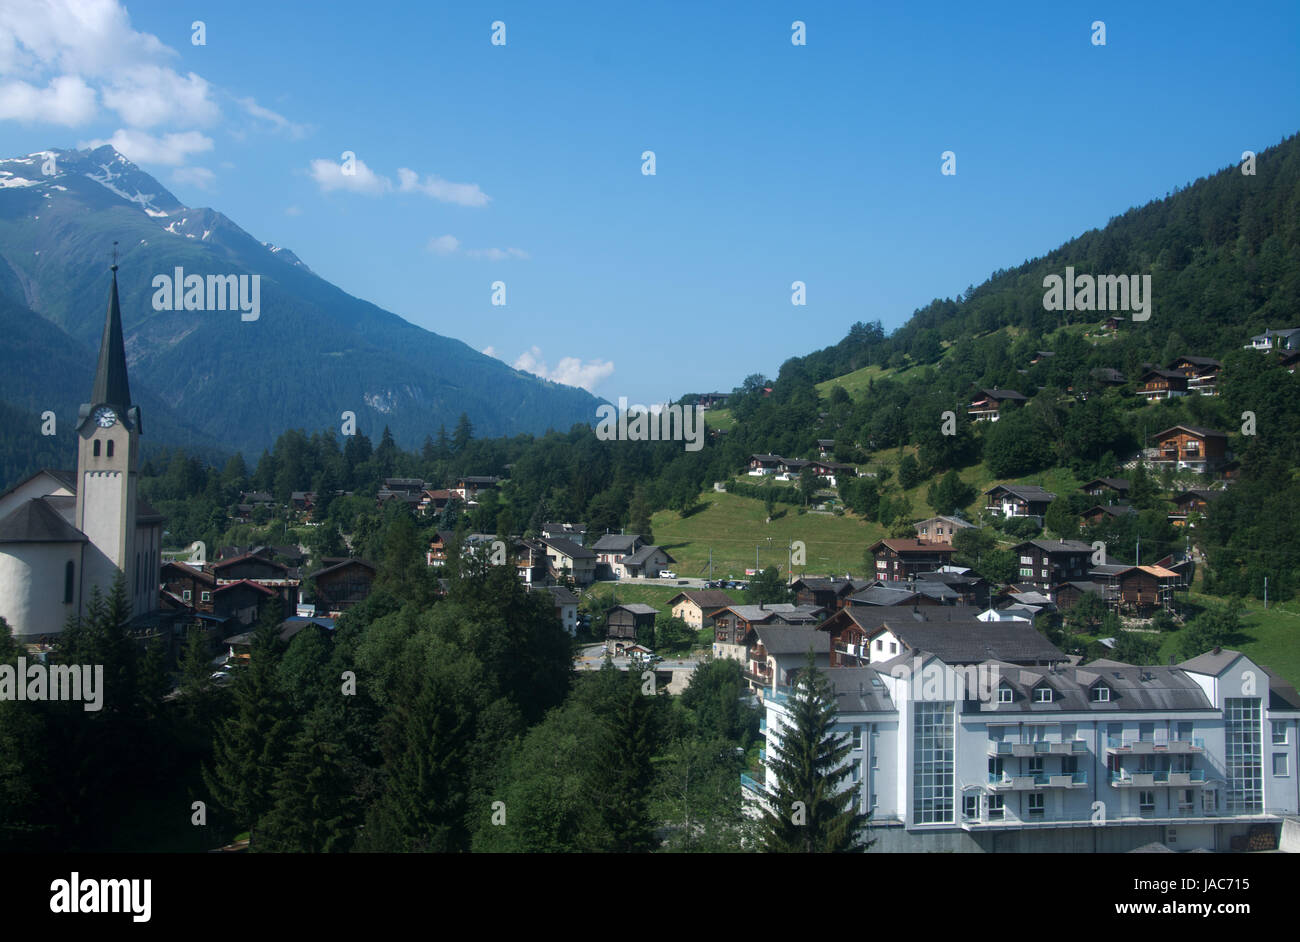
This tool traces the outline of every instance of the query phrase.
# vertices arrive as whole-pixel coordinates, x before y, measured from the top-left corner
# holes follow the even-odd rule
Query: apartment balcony
[[[759,723],[760,734],[765,734],[767,730],[768,726],[766,716],[760,718]]]
[[[1196,737],[1188,739],[1158,740],[1142,740],[1124,739],[1120,736],[1109,736],[1107,740],[1107,752],[1136,755],[1169,754],[1191,754],[1204,752],[1204,739]]]
[[[1126,788],[1185,787],[1205,783],[1205,770],[1175,771],[1134,771],[1122,770],[1110,772],[1110,784],[1115,787]]]
[[[1035,773],[1024,775],[988,773],[989,786],[995,791],[1029,791],[1045,788],[1064,788],[1083,787],[1087,785],[1087,771],[1081,771],[1058,773]]]
[[[756,780],[747,773],[742,773],[740,777],[742,787],[750,791],[759,795],[766,795],[766,790],[765,785]]]
[[[1040,741],[1028,743],[1017,743],[990,740],[988,744],[988,755],[994,756],[1031,757],[1041,755],[1074,755],[1088,753],[1087,743],[1082,740],[1071,740],[1056,742]]]

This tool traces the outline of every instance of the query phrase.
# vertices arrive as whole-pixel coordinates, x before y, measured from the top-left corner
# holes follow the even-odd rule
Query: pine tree
[[[606,716],[606,728],[597,748],[597,768],[601,770],[601,783],[598,792],[605,832],[610,843],[601,850],[622,853],[651,851],[655,846],[654,821],[648,808],[655,779],[650,758],[659,752],[661,728],[654,711],[655,697],[643,693],[641,679],[637,673],[621,673],[618,679],[622,688],[612,700],[612,708]]]
[[[473,438],[473,427],[466,412],[462,413],[459,418],[452,436],[452,447],[456,455],[462,455],[469,443]],[[442,433],[440,429],[440,438]]]
[[[295,738],[282,769],[277,774],[271,795],[273,806],[258,824],[258,849],[271,852],[314,853],[346,852],[351,846],[356,825],[357,803],[352,791],[352,783],[339,761],[339,748],[304,733]]]
[[[219,727],[214,741],[212,766],[203,768],[203,777],[215,803],[231,815],[237,828],[250,827],[270,808],[275,771],[283,760],[292,730],[288,704],[280,688],[277,674],[279,660],[278,627],[280,616],[279,600],[272,600],[265,607],[254,633],[249,667],[238,672],[234,686],[235,714]]]
[[[789,718],[779,740],[770,744],[768,763],[775,773],[776,785],[760,823],[766,852],[797,853],[860,852],[873,843],[865,840],[862,832],[869,816],[855,810],[859,792],[852,786],[839,788],[852,769],[846,761],[851,749],[847,735],[832,733],[837,713],[835,697],[826,675],[817,669],[810,649],[806,668],[801,670],[788,701]]]

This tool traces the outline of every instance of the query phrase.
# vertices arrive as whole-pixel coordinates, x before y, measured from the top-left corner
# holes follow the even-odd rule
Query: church
[[[16,637],[32,644],[60,634],[70,616],[86,614],[95,588],[106,597],[119,573],[123,575],[133,617],[158,609],[162,517],[137,495],[141,416],[130,395],[115,263],[92,394],[77,412],[77,470],[41,470],[0,495],[0,613]]]

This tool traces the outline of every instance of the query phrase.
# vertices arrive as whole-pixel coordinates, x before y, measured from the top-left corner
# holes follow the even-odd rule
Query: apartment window
[[[1139,742],[1153,742],[1154,738],[1154,723],[1150,722],[1141,722],[1139,725]]]
[[[1191,811],[1194,807],[1194,791],[1191,789],[1181,789],[1178,794],[1178,805],[1180,811]]]
[[[1180,722],[1176,724],[1175,741],[1187,742],[1192,739],[1193,728],[1193,724],[1189,722]]]
[[[1033,562],[1032,557],[1028,556],[1020,556],[1020,564],[1028,566],[1032,566]]]
[[[999,687],[999,694],[998,703],[1011,703],[1013,700],[1013,690],[1008,686],[1003,685]]]
[[[917,703],[914,724],[914,750],[913,773],[914,799],[913,816],[916,823],[952,823],[954,808],[954,710],[952,702],[939,703]]]
[[[1033,572],[1032,568],[1020,568],[1020,575],[1027,578],[1033,578]]]
[[[1048,574],[1049,574],[1047,569],[1042,569],[1040,575],[1041,573],[1041,578],[1045,579],[1048,578]]]
[[[1068,742],[1077,738],[1077,724],[1071,723],[1063,723],[1061,729],[1061,738],[1062,742]]]
[[[1273,745],[1284,745],[1288,744],[1288,722],[1275,720],[1271,724]]]
[[[1049,703],[1053,701],[1053,690],[1049,687],[1039,687],[1034,690],[1035,696],[1035,702],[1044,703]]]
[[[1274,777],[1289,777],[1289,757],[1287,753],[1274,753],[1272,757],[1273,773]]]
[[[1004,816],[1004,796],[1000,795],[990,795],[988,799],[988,817],[991,819],[1002,819]]]
[[[1062,774],[1072,774],[1078,771],[1078,757],[1071,755],[1062,758]]]
[[[1110,692],[1109,688],[1103,685],[1098,685],[1091,689],[1091,702],[1109,702],[1110,698]]]
[[[852,730],[852,749],[860,749],[862,746],[862,725],[855,725]]]
[[[963,817],[968,818],[976,818],[979,814],[979,794],[963,795]]]
[[[182,595],[183,600],[187,602],[191,601],[192,597],[192,590],[183,590]]]
[[[1155,791],[1144,790],[1139,792],[1139,809],[1141,813],[1145,814],[1154,812],[1155,802]]]
[[[74,599],[75,577],[75,566],[74,562],[70,560],[65,565],[64,594],[63,604],[71,604]]]
[[[897,654],[897,647],[898,647],[896,642],[890,642],[890,654]]]
[[[1227,810],[1231,812],[1262,811],[1262,710],[1260,698],[1227,698],[1225,702],[1225,767],[1227,782]]]
[[[875,644],[876,650],[879,651],[883,651],[883,641],[878,639]]]
[[[1028,812],[1031,817],[1043,817],[1045,810],[1045,795],[1041,793],[1030,793],[1028,796]]]
[[[1001,778],[1003,771],[1003,759],[1000,757],[989,757],[988,762],[988,771],[990,775],[996,778]]]
[[[1027,760],[1027,774],[1034,775],[1042,774],[1044,769],[1044,761],[1042,757],[1032,757]]]

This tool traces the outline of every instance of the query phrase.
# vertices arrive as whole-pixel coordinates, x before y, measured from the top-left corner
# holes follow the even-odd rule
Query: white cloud
[[[208,82],[192,71],[183,77],[171,69],[153,65],[143,65],[125,70],[115,77],[102,93],[105,104],[119,113],[125,123],[135,127],[151,127],[161,124],[185,126],[207,126],[216,121],[220,113],[211,96],[212,88]]]
[[[40,0],[33,2],[0,4],[0,73],[57,87],[61,81],[67,94],[74,95],[77,106],[59,111],[63,123],[84,123],[96,117],[86,94],[92,83],[97,86],[105,106],[117,112],[124,123],[136,127],[150,127],[164,123],[189,127],[209,125],[220,116],[208,82],[194,73],[178,74],[169,64],[177,54],[152,35],[133,30],[126,9],[115,0]]]
[[[516,248],[501,249],[497,248],[467,250],[466,254],[471,257],[488,259],[494,261],[500,261],[512,258],[526,259],[530,257],[528,253]]]
[[[261,120],[269,124],[277,131],[285,134],[294,139],[301,139],[308,131],[307,126],[294,123],[278,113],[260,105],[251,97],[235,99],[248,115]]]
[[[417,173],[407,168],[399,168],[397,172],[399,180],[398,190],[402,192],[420,192],[442,202],[447,202],[465,206],[479,207],[487,205],[490,199],[477,184],[465,183],[455,183],[443,180],[435,175],[427,176],[422,183]]]
[[[176,166],[184,163],[190,154],[205,152],[211,150],[213,145],[212,139],[196,131],[190,131],[165,134],[156,136],[143,131],[127,129],[118,129],[111,138],[78,143],[79,148],[95,148],[108,143],[133,162],[160,164]]]
[[[429,251],[439,255],[447,255],[454,254],[458,249],[460,244],[458,239],[451,235],[443,235],[430,240],[427,247]]]
[[[12,119],[27,122],[43,122],[72,127],[82,124],[93,118],[96,110],[96,92],[77,76],[57,76],[43,89],[22,81],[12,81],[0,85],[0,119]]]
[[[584,363],[577,357],[563,357],[554,369],[550,369],[542,358],[542,352],[539,347],[533,346],[517,358],[513,367],[561,384],[583,388],[590,392],[594,392],[596,386],[613,374],[615,368],[612,361],[591,360]]]
[[[318,159],[311,162],[309,173],[323,192],[343,190],[371,195],[380,195],[393,188],[390,180],[374,173],[361,159],[356,159],[353,167],[354,173],[345,175],[342,163],[324,159]]]
[[[216,176],[211,170],[201,167],[181,167],[172,172],[171,179],[176,183],[192,185],[204,190],[209,189]]]
[[[487,356],[497,358],[498,356],[494,346],[490,345],[480,352]]]

